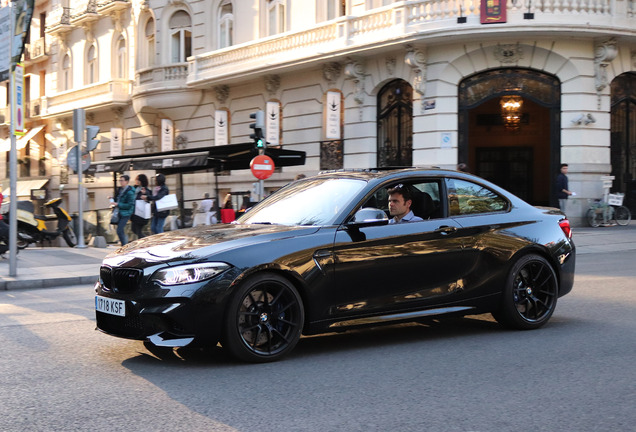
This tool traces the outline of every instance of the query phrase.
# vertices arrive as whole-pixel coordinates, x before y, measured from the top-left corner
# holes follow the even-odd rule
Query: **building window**
[[[169,24],[170,28],[171,48],[171,63],[181,63],[186,62],[187,58],[192,55],[191,40],[191,20],[189,14],[186,12],[181,10],[174,13],[170,19]]]
[[[70,90],[72,87],[71,82],[72,84],[71,65],[70,57],[67,53],[63,58],[62,67],[62,71],[61,90],[64,91]]]
[[[116,47],[116,56],[117,60],[116,69],[116,78],[126,78],[126,63],[127,59],[126,46],[126,42],[123,36],[120,36],[117,42]]]
[[[342,16],[346,15],[346,0],[317,0],[316,3],[317,9],[316,14],[318,22],[335,19]]]
[[[390,82],[382,88],[378,96],[378,140],[377,159],[378,167],[395,166],[412,166],[413,127],[412,108],[412,88],[406,81],[398,79]]]
[[[267,12],[268,14],[268,35],[272,35],[285,32],[285,19],[286,15],[285,4],[284,0],[268,0]]]
[[[218,48],[224,48],[233,45],[233,7],[231,1],[225,1],[221,6],[219,10],[219,39]]]
[[[91,84],[97,82],[97,61],[96,50],[95,45],[91,45],[88,50],[86,60],[87,58],[86,80],[86,84]]]
[[[145,26],[145,47],[144,45],[145,53],[145,67],[152,67],[155,62],[155,53],[156,55],[155,46],[155,26],[154,19],[150,18],[147,22]]]

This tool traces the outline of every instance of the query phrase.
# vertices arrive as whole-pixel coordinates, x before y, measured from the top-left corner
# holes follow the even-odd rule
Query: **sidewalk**
[[[41,288],[93,283],[97,280],[101,263],[104,257],[109,253],[116,250],[117,246],[111,244],[106,248],[100,248],[88,247],[84,248],[52,247],[28,247],[17,254],[17,277],[9,277],[9,254],[5,253],[5,258],[0,258],[0,290],[5,290],[29,288]]]
[[[0,259],[0,290],[7,290],[29,288],[42,288],[94,283],[98,279],[100,265],[105,256],[116,249],[117,245],[110,245],[106,248],[99,248],[89,247],[81,249],[77,248],[55,247],[29,247],[19,252],[17,256],[17,277],[9,277],[9,266],[8,253],[5,259]],[[577,254],[599,253],[636,250],[636,222],[632,222],[629,226],[599,227],[600,228],[582,227],[573,229],[574,239],[577,249]]]

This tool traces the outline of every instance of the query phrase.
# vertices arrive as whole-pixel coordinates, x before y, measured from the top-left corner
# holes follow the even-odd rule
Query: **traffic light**
[[[86,125],[86,146],[88,151],[92,151],[95,150],[100,140],[97,136],[100,130],[100,126]]]
[[[254,142],[256,148],[260,150],[266,148],[265,134],[265,114],[263,110],[260,110],[250,114],[250,118],[255,119],[255,122],[250,124],[250,128],[255,131],[249,136]]]

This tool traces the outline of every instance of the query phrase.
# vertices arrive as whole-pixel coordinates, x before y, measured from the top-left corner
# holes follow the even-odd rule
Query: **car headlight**
[[[227,263],[213,262],[211,263],[203,263],[184,265],[165,268],[158,270],[152,275],[151,280],[159,283],[163,285],[176,285],[192,283],[203,281],[211,278],[221,273],[230,267]]]

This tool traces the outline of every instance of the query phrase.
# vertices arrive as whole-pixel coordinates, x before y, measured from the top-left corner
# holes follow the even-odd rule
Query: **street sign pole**
[[[16,103],[13,90],[14,86],[13,62],[11,59],[9,63],[10,108],[11,115],[10,128],[10,140],[11,142],[9,164],[10,170],[10,186],[9,247],[9,276],[13,277],[17,276],[17,171],[17,153],[15,131],[15,119],[13,118]],[[10,2],[11,11],[10,12],[10,35],[14,34],[13,2]],[[10,59],[13,51],[13,44],[14,38],[10,36]]]
[[[73,114],[73,118],[74,138],[76,142],[77,148],[76,152],[77,156],[77,166],[75,167],[78,178],[78,242],[76,246],[78,248],[87,248],[84,241],[83,206],[84,197],[83,186],[83,171],[82,162],[85,130],[85,109],[74,109]]]

